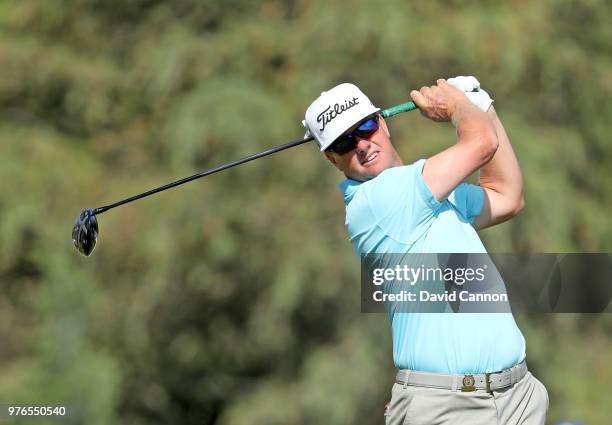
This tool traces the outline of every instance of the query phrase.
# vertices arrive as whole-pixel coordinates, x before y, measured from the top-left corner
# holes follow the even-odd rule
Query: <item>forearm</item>
[[[494,155],[498,147],[498,141],[494,125],[487,114],[472,104],[465,94],[449,84],[445,80],[439,79],[436,86],[424,87],[419,91],[413,90],[411,96],[423,115],[434,121],[452,121],[457,131],[457,143],[438,153],[428,158],[422,171],[422,175],[426,185],[437,200],[442,202],[462,182],[475,171],[481,169]]]
[[[506,132],[493,107],[491,106],[487,114],[495,130],[499,144],[498,148],[490,161],[481,168],[479,183],[482,187],[492,190],[502,195],[509,201],[517,204],[517,208],[520,209],[523,203],[523,183],[521,171],[517,160]]]
[[[493,120],[487,114],[468,102],[458,107],[452,117],[452,122],[456,128],[458,145],[472,145],[470,151],[478,157],[479,168],[489,162],[494,156],[499,146],[499,142]]]

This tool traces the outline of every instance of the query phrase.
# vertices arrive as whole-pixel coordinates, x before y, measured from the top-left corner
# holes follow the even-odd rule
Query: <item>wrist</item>
[[[456,128],[462,120],[463,120],[465,116],[471,112],[478,111],[466,97],[466,100],[457,102],[453,111],[451,115],[451,121]]]

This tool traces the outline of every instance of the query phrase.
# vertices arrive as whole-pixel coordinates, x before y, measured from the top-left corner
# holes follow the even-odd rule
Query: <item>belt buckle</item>
[[[461,392],[471,392],[476,391],[474,375],[464,375],[462,382]]]

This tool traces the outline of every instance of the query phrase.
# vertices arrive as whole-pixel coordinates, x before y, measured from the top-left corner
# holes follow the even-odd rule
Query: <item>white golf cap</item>
[[[368,97],[355,85],[348,83],[342,83],[327,91],[323,92],[307,109],[303,123],[307,130],[305,137],[314,136],[318,143],[321,151],[327,149],[336,139],[353,126],[363,119],[379,111],[380,108],[375,107]]]

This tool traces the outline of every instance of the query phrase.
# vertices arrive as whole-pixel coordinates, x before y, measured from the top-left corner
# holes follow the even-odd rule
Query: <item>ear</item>
[[[336,166],[337,164],[336,160],[333,153],[325,151],[323,152],[326,157],[332,164]]]
[[[325,155],[329,162],[335,166],[338,170],[343,171],[339,164],[338,163],[335,156],[336,154],[332,152],[324,152]]]

